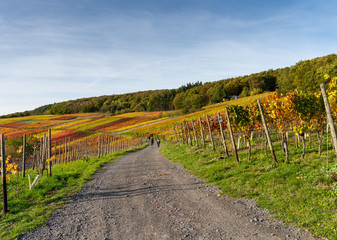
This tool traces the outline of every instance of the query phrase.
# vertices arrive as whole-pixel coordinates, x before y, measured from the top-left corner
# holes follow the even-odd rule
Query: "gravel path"
[[[254,201],[243,200],[220,196],[215,187],[206,185],[203,181],[187,173],[180,165],[172,163],[163,157],[156,146],[128,154],[105,168],[94,176],[94,180],[90,182],[77,194],[69,199],[69,203],[62,209],[56,210],[45,226],[27,234],[23,234],[17,239],[101,239],[105,240],[112,239],[147,239],[236,239],[303,239],[307,240],[314,239],[309,233],[286,227],[277,221],[271,220],[266,210],[258,209]]]

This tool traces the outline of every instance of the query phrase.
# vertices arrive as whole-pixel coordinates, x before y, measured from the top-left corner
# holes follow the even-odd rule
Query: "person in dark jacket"
[[[151,141],[151,147],[154,143],[154,139],[151,137],[150,143]]]
[[[158,147],[160,147],[160,139],[158,137],[157,142]]]

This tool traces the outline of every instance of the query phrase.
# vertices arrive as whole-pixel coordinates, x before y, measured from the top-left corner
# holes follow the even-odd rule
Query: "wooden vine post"
[[[107,135],[106,149],[106,154],[107,154],[111,153],[109,151],[110,141],[110,137],[111,136]]]
[[[189,145],[189,140],[187,130],[187,128],[185,124],[185,121],[183,121],[182,124],[185,138],[186,144],[187,145]]]
[[[268,143],[273,159],[274,163],[277,163],[276,155],[275,154],[272,143],[269,133],[268,127],[265,120],[264,113],[263,109],[261,105],[260,100],[257,100],[258,107],[260,112],[262,122],[265,132]]]
[[[108,138],[110,139],[109,143],[109,154],[112,154],[113,153],[112,148],[113,150],[113,145],[114,137],[112,136]]]
[[[105,155],[109,154],[108,153],[108,147],[107,149],[109,142],[109,137],[107,134],[104,139],[105,139],[104,154]]]
[[[183,142],[184,144],[188,144],[187,136],[186,133],[183,122],[181,124],[181,129],[183,137]]]
[[[199,145],[196,133],[195,126],[193,120],[191,120],[192,130],[193,128],[194,137],[197,147],[198,149],[199,147]]]
[[[112,153],[116,152],[115,151],[115,144],[116,138],[114,137],[112,137],[111,150]],[[86,141],[84,148],[86,152],[85,154],[88,155],[87,152],[87,143]]]
[[[23,139],[22,152],[22,177],[25,177],[25,172],[26,160],[25,155],[26,139],[26,135],[23,135]]]
[[[48,164],[48,176],[50,177],[52,176],[52,172],[51,168],[52,164],[52,160],[51,162],[50,159],[52,155],[51,151],[52,151],[51,135],[51,129],[48,129],[48,156],[47,158],[49,159]]]
[[[41,169],[41,173],[42,175],[45,169],[46,155],[46,136],[44,133],[44,135],[41,139],[41,150],[42,148],[41,153],[42,151],[41,160],[42,167]]]
[[[228,112],[228,110],[229,109],[225,108],[226,118],[227,118],[228,128],[230,135],[231,139],[234,152],[236,160],[238,164],[240,163],[237,151],[235,140],[232,129],[230,120]]]
[[[226,143],[224,134],[222,126],[222,122],[223,122],[221,117],[219,113],[217,113],[218,121],[221,135],[222,141],[225,151],[226,157],[228,157],[229,156],[228,151],[228,149]]]
[[[179,143],[182,143],[183,142],[180,132],[179,125],[176,125],[176,129],[179,141]]]
[[[72,144],[70,136],[68,139],[67,158],[70,163],[72,160],[72,156],[71,158],[72,152]]]
[[[6,164],[5,149],[5,145],[4,134],[1,134],[1,155],[2,159],[1,163],[2,181],[2,188],[3,206],[3,213],[4,215],[7,211],[8,213],[7,197],[7,193],[6,176]]]
[[[187,121],[184,121],[184,122],[186,125],[187,132],[188,136],[188,140],[190,145],[193,146],[193,145],[190,132],[189,125]]]
[[[76,157],[77,149],[77,143],[75,139],[73,137],[73,146],[72,157],[73,161],[77,160],[77,155]]]
[[[32,169],[34,170],[36,167],[36,143],[34,143],[33,152],[33,160]]]
[[[324,83],[322,84],[320,84],[320,86],[324,103],[327,116],[327,119],[330,127],[332,138],[333,143],[336,154],[337,157],[337,137],[335,128],[332,115],[331,112],[330,104],[329,103],[328,98],[325,87]]]
[[[212,146],[213,150],[214,153],[215,151],[215,147],[212,133],[210,124],[209,119],[207,113],[206,115],[206,119],[209,130],[210,135],[211,139]]]
[[[111,142],[110,149],[110,153],[113,153],[114,137],[111,137]],[[87,141],[86,139],[85,145],[87,145]],[[86,151],[86,148],[85,149]]]
[[[100,157],[100,134],[98,137],[98,157]]]
[[[181,142],[183,144],[184,144],[184,140],[181,127],[181,123],[180,126],[178,123],[177,128],[179,139],[181,139],[180,143]]]
[[[200,132],[202,141],[204,148],[205,150],[206,148],[206,147],[203,131],[203,127],[200,116],[199,118],[199,120]]]
[[[59,164],[62,163],[61,160],[61,142],[59,142],[58,147],[58,162]]]
[[[65,136],[64,146],[63,153],[63,163],[67,163],[66,155],[67,145],[67,140]]]
[[[179,138],[181,140],[180,143],[184,144],[183,134],[182,133],[181,124],[177,124],[176,126]]]
[[[101,145],[100,143],[101,149],[101,151],[100,156],[104,156],[104,151],[105,137],[106,136],[102,135],[101,140]],[[124,151],[124,148],[123,149]]]
[[[70,137],[68,137],[67,146],[67,154],[66,152],[67,156],[67,162],[70,162],[71,161],[70,156],[71,146]]]
[[[116,148],[117,138],[114,137],[113,139],[113,143],[112,150],[113,153],[116,152]],[[87,144],[86,143],[86,145],[87,145]],[[86,149],[87,151],[87,148]]]
[[[177,142],[180,142],[180,137],[179,139],[176,131],[176,127],[174,124],[174,131],[175,137]]]

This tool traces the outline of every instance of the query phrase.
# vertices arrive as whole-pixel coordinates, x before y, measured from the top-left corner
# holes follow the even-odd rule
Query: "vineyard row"
[[[301,158],[304,159],[306,148],[305,136],[310,136],[315,132],[318,140],[318,150],[321,155],[325,124],[329,125],[334,146],[337,146],[335,126],[332,118],[337,116],[337,90],[336,83],[337,79],[334,78],[329,87],[329,92],[327,95],[323,84],[321,93],[305,93],[296,91],[285,95],[281,95],[276,93],[260,101],[243,106],[230,106],[223,114],[218,113],[212,116],[207,115],[203,118],[193,119],[189,121],[185,120],[166,130],[165,137],[169,140],[197,146],[201,145],[206,149],[206,144],[205,135],[210,139],[210,146],[215,150],[214,135],[217,135],[223,147],[225,157],[229,157],[229,148],[235,157],[237,162],[240,162],[237,152],[236,138],[242,139],[247,143],[248,149],[248,160],[251,156],[252,141],[255,133],[263,133],[265,141],[265,146],[269,146],[273,158],[273,162],[277,163],[273,145],[274,140],[271,137],[270,131],[275,135],[279,135],[283,150],[285,154],[285,161],[289,162],[289,152],[288,148],[289,134],[294,133],[296,146],[298,149],[299,140],[302,139],[302,151]]]
[[[104,134],[79,141],[71,138],[65,138],[64,141],[52,144],[52,138],[51,129],[49,129],[48,134],[33,143],[27,143],[25,134],[23,137],[22,145],[17,149],[16,153],[22,156],[22,161],[20,164],[12,159],[11,155],[6,156],[6,147],[4,134],[1,134],[1,154],[3,161],[1,161],[2,186],[3,212],[4,213],[8,212],[7,201],[7,186],[6,181],[10,180],[12,174],[17,174],[21,172],[20,176],[25,177],[27,169],[36,170],[38,174],[43,174],[46,169],[47,171],[47,176],[52,176],[52,165],[55,164],[67,163],[71,161],[75,161],[79,159],[87,159],[90,157],[100,157],[106,155],[140,146],[142,143],[142,138],[134,139],[127,139],[119,138]]]

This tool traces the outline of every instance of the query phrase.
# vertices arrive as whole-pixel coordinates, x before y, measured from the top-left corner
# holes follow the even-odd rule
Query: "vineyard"
[[[3,195],[1,205],[3,213],[7,213],[11,207],[13,210],[13,192],[16,196],[27,187],[23,186],[19,187],[19,182],[28,177],[29,183],[28,185],[29,189],[34,188],[40,177],[44,175],[50,178],[56,165],[69,165],[70,163],[81,159],[86,161],[94,157],[100,157],[136,148],[143,144],[142,139],[114,134],[114,132],[134,125],[145,124],[161,120],[163,113],[159,112],[145,113],[136,113],[124,114],[120,116],[108,116],[96,113],[92,114],[74,114],[58,116],[50,115],[30,117],[13,118],[0,120],[0,132],[2,139],[1,156],[5,156],[0,169],[6,169],[6,171],[2,171],[2,189]]]
[[[266,153],[268,146],[267,135],[264,128],[260,110],[257,101],[258,98],[250,98],[237,104],[219,104],[215,107],[208,107],[199,112],[166,120],[149,126],[142,127],[128,131],[131,133],[146,136],[152,134],[156,134],[170,141],[199,146],[204,148],[210,147],[215,151],[218,149],[223,152],[226,158],[231,151],[235,156],[235,151],[243,147],[248,150],[248,161],[250,158],[250,153],[253,146],[259,146],[263,143]],[[289,141],[295,144],[297,149],[302,144],[302,152],[299,158],[304,159],[306,152],[306,142],[311,143],[314,135],[318,143],[317,152],[322,153],[322,145],[327,126],[327,121],[325,108],[321,92],[311,93],[306,93],[298,91],[284,95],[276,93],[277,92],[260,95],[260,106],[263,110],[263,114],[272,142],[280,143],[284,152],[284,156],[278,160],[287,162],[290,160],[288,148]],[[337,87],[336,85],[337,77],[331,79],[331,83],[328,90],[328,96],[331,108],[332,115],[337,118]],[[275,163],[278,161],[273,159]]]
[[[284,154],[280,159],[273,158],[273,162],[281,161],[290,162],[290,154],[288,150],[289,142],[294,143],[298,149],[302,145],[301,159],[305,159],[307,138],[310,144],[314,135],[318,142],[317,150],[321,155],[326,123],[326,114],[321,93],[307,93],[297,91],[284,95],[276,93],[267,93],[237,100],[208,106],[197,112],[191,114],[169,118],[162,112],[140,113],[129,113],[110,117],[100,113],[80,114],[71,114],[59,116],[51,115],[5,119],[0,120],[0,134],[4,134],[7,141],[6,154],[10,156],[17,169],[22,170],[22,153],[18,153],[18,149],[22,147],[23,136],[26,140],[25,155],[28,168],[36,168],[37,163],[41,165],[35,158],[48,159],[42,153],[46,147],[44,142],[48,141],[48,128],[53,132],[50,142],[51,156],[56,156],[54,161],[58,163],[66,162],[67,149],[71,151],[76,151],[74,146],[80,149],[87,149],[87,155],[93,155],[97,150],[91,150],[92,146],[98,146],[100,141],[98,136],[103,134],[106,144],[116,144],[120,141],[137,137],[146,137],[152,135],[157,135],[170,141],[199,146],[203,148],[210,147],[215,151],[220,151],[224,153],[224,157],[235,156],[238,163],[237,151],[247,150],[247,160],[250,161],[252,148],[259,148],[264,147],[264,152],[268,155],[268,148],[272,148],[272,143],[281,143]],[[332,78],[329,87],[329,99],[333,115],[337,117],[337,95],[336,78]],[[267,140],[269,134],[266,134],[257,102],[261,98],[261,107],[264,112],[264,117],[270,133],[270,144]],[[82,158],[84,154],[75,157],[75,159]],[[117,134],[123,132],[123,136]],[[330,76],[325,76],[327,80]]]
[[[324,102],[324,91],[321,92],[309,93],[297,91],[283,95],[275,92],[252,96],[233,101],[228,101],[205,107],[201,110],[187,115],[172,117],[175,112],[154,112],[146,113],[136,112],[113,116],[108,116],[101,113],[34,116],[4,119],[0,119],[0,133],[2,137],[2,150],[1,155],[6,160],[2,161],[2,178],[3,194],[1,206],[5,214],[12,208],[16,197],[24,187],[34,188],[38,181],[40,176],[53,177],[53,169],[71,164],[77,160],[86,161],[93,157],[101,157],[141,146],[144,139],[151,136],[165,139],[177,147],[185,149],[192,154],[201,154],[207,158],[205,164],[209,165],[221,163],[220,169],[207,176],[212,181],[224,181],[225,172],[224,168],[225,164],[230,163],[225,169],[231,169],[258,161],[267,169],[273,169],[282,164],[301,163],[306,161],[307,157],[316,153],[324,164],[324,168],[319,172],[330,179],[329,186],[333,186],[331,192],[335,191],[337,178],[336,161],[332,157],[334,134],[334,124],[328,124],[326,102]],[[326,75],[325,79],[330,81],[327,91],[328,100],[332,116],[336,119],[337,115],[337,78]],[[26,180],[28,175],[30,183],[26,186],[18,184]],[[199,160],[188,163],[187,167],[199,164]],[[300,175],[295,178],[300,181],[304,176]],[[7,190],[11,193],[7,200]],[[8,208],[7,201],[12,206]],[[335,211],[333,206],[331,212]]]
[[[227,106],[223,112],[219,111],[215,114],[205,113],[205,116],[191,117],[187,116],[179,122],[158,125],[155,132],[172,143],[165,146],[163,154],[172,161],[181,163],[185,167],[199,177],[204,178],[211,184],[215,184],[227,195],[241,198],[244,197],[256,199],[261,207],[267,208],[275,213],[275,217],[289,223],[295,223],[299,226],[307,228],[317,236],[323,236],[329,239],[337,239],[336,221],[337,167],[334,137],[334,124],[329,122],[329,115],[336,119],[337,115],[336,102],[337,91],[336,84],[337,78],[332,78],[327,90],[327,98],[330,105],[331,115],[326,108],[327,103],[324,99],[325,91],[313,93],[306,93],[298,91],[284,95],[274,93],[258,101],[253,101],[245,105]]]

